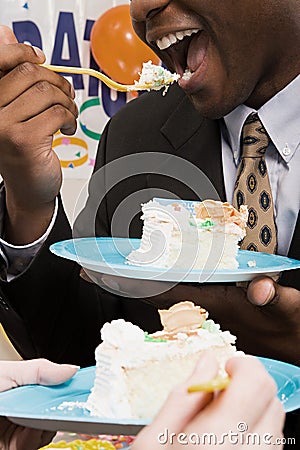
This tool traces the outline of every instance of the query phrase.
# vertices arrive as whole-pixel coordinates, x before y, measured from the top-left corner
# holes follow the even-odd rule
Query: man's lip
[[[189,79],[185,79],[184,77],[179,78],[178,83],[178,84],[187,94],[191,94],[200,90],[203,88],[203,80],[206,73],[207,68],[207,64],[205,60],[204,60],[200,67],[194,72],[192,74]]]

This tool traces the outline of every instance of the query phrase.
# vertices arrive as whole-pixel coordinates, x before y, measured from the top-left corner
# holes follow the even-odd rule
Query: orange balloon
[[[129,5],[119,5],[108,10],[96,20],[92,28],[91,35],[91,48],[93,56],[95,60],[103,72],[116,81],[125,84],[131,84],[139,78],[139,73],[142,69],[142,63],[152,60],[153,64],[159,64],[160,60],[154,52],[143,42],[138,37],[135,33],[131,22]]]

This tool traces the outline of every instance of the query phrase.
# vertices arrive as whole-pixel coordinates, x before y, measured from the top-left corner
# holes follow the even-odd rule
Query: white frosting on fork
[[[159,90],[164,87],[165,93],[171,83],[176,81],[180,78],[180,74],[172,73],[168,70],[160,66],[152,64],[152,60],[147,62],[143,63],[143,67],[140,73],[140,77],[138,81],[135,80],[130,90],[151,90]]]

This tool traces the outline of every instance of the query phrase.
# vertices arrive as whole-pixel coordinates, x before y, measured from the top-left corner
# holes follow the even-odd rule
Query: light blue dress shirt
[[[266,152],[265,156],[272,192],[275,211],[274,212],[278,236],[278,254],[287,255],[295,227],[300,207],[300,81],[300,75],[289,84],[289,85],[261,107],[257,112],[272,142]],[[222,150],[225,186],[227,199],[231,204],[232,201],[237,169],[240,160],[241,148],[241,135],[243,124],[250,113],[255,111],[245,105],[241,105],[224,118],[225,126],[222,127]]]

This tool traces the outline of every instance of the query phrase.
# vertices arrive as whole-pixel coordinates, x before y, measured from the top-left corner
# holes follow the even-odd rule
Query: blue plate
[[[92,434],[116,434],[135,435],[148,421],[127,419],[115,421],[91,416],[81,403],[86,401],[93,383],[95,374],[95,367],[81,369],[70,381],[58,386],[48,387],[36,385],[31,385],[17,388],[0,394],[0,416],[9,417],[11,421],[20,425],[34,428]],[[269,373],[274,378],[278,388],[278,396],[284,406],[286,412],[292,411],[300,407],[300,368],[283,362],[265,358],[259,358]],[[71,406],[64,406],[62,402],[76,402]]]
[[[300,261],[281,256],[263,253],[239,250],[238,257],[239,268],[235,270],[209,270],[169,269],[145,266],[135,266],[126,264],[126,257],[133,249],[137,249],[140,244],[140,239],[118,238],[81,238],[62,241],[50,246],[50,249],[55,255],[78,262],[84,268],[97,272],[136,279],[143,279],[159,281],[180,282],[230,282],[249,281],[260,275],[264,274],[271,277],[276,276],[283,271],[300,268]],[[249,262],[253,263],[254,267],[249,267]]]
[[[23,386],[6,392],[0,393],[0,416],[6,416],[13,422],[22,426],[53,431],[63,431],[87,434],[135,435],[147,423],[143,420],[138,420],[126,419],[117,421],[104,418],[95,417],[90,415],[89,411],[85,409],[83,405],[86,401],[93,385],[95,374],[95,367],[80,369],[72,379],[58,386],[53,386],[49,387],[37,385],[33,385]],[[69,404],[64,406],[63,402],[67,402]],[[76,402],[71,405],[70,402]]]

